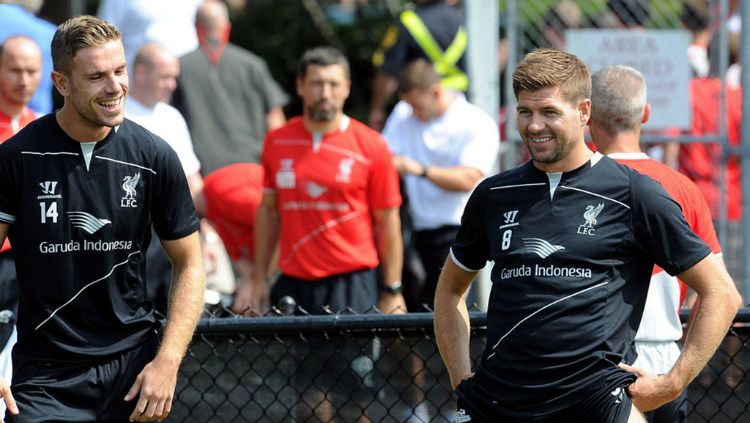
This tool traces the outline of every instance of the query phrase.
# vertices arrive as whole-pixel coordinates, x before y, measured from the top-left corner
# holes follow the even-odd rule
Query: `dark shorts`
[[[91,422],[123,423],[128,421],[137,403],[138,397],[126,403],[123,399],[140,372],[155,356],[158,346],[158,336],[155,332],[145,344],[125,352],[115,357],[103,359],[93,363],[46,361],[14,357],[14,369],[11,389],[20,412],[16,417],[7,412],[5,422],[13,423],[70,422],[84,423]]]
[[[16,312],[18,305],[20,293],[14,259],[11,250],[0,253],[0,310],[7,309]]]
[[[684,390],[680,396],[675,400],[660,407],[655,410],[645,413],[646,420],[650,423],[688,423],[688,405],[687,390]]]
[[[505,410],[473,397],[470,381],[462,381],[457,388],[458,401],[457,406],[459,412],[455,421],[477,423],[489,423],[501,421],[511,423],[557,423],[561,422],[582,423],[627,423],[632,407],[632,402],[626,393],[626,387],[636,379],[634,375],[620,371],[617,371],[606,377],[607,381],[603,383],[596,383],[597,387],[593,386],[589,388],[581,387],[575,395],[576,402],[560,406],[558,410],[553,412],[538,412],[534,410],[523,412],[516,410]],[[462,414],[466,416],[461,420]],[[545,396],[540,394],[540,398]]]
[[[351,311],[361,314],[372,310],[378,304],[378,283],[376,269],[367,269],[328,277],[313,281],[300,279],[282,274],[273,286],[271,293],[271,299],[272,305],[279,305],[279,300],[286,296],[292,297],[298,306],[297,314],[329,314],[329,309],[332,313]],[[301,313],[299,307],[303,308],[306,313]]]
[[[18,307],[20,292],[17,279],[15,264],[12,254],[12,249],[0,254],[0,311],[9,310],[12,314],[11,318],[7,321],[0,321],[0,351],[4,348],[13,331],[15,319]]]

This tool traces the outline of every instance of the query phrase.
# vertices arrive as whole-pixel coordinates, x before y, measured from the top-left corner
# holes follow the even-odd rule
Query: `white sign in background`
[[[640,71],[644,76],[647,83],[648,101],[651,105],[651,113],[649,121],[644,127],[650,129],[661,129],[672,128],[689,129],[691,125],[689,86],[691,72],[687,54],[690,38],[689,32],[682,30],[631,30],[582,29],[565,31],[567,51],[581,58],[587,64],[592,74],[602,68],[615,65],[628,65]]]

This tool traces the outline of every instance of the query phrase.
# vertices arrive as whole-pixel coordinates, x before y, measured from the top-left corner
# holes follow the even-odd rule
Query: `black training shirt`
[[[529,162],[517,168],[486,179],[474,191],[465,209],[460,230],[450,252],[454,262],[466,270],[480,270],[488,259],[494,261],[488,313],[487,347],[475,376],[457,390],[459,396],[472,391],[470,402],[480,401],[489,413],[495,406],[513,416],[547,416],[584,399],[580,393],[608,389],[607,384],[624,382],[616,366],[631,346],[640,321],[654,262],[673,275],[687,269],[712,252],[689,228],[679,207],[657,182],[597,153],[592,160],[576,170],[563,173],[552,196],[550,192],[550,177]]]
[[[31,123],[14,137],[0,145],[0,222],[10,224],[9,235],[15,257],[21,294],[18,321],[18,341],[13,354],[37,358],[77,360],[119,353],[140,344],[156,325],[144,278],[145,251],[149,243],[152,225],[160,238],[169,240],[182,238],[196,231],[199,224],[184,174],[175,152],[160,138],[127,119],[95,146],[88,169],[79,143],[68,136],[57,123],[53,113]]]

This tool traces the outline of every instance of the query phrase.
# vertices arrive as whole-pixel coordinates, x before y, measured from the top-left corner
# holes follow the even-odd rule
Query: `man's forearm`
[[[449,373],[452,387],[456,387],[460,381],[471,375],[471,363],[469,347],[470,337],[470,323],[465,298],[468,288],[476,273],[466,272],[459,268],[449,256],[446,260],[439,278],[434,302],[435,310],[434,317],[436,340],[440,353]]]
[[[393,209],[388,211],[376,211],[376,237],[383,274],[384,283],[387,285],[396,281],[400,281],[402,272],[403,260],[403,245],[401,233],[400,222],[397,209]]]
[[[478,169],[466,167],[435,167],[427,166],[424,177],[437,186],[447,191],[462,192],[470,192],[479,181],[483,175]]]
[[[725,337],[735,315],[737,311],[736,301],[737,295],[729,289],[715,291],[700,299],[697,309],[691,322],[681,355],[668,375],[672,378],[677,387],[682,391],[698,374],[703,369]]]
[[[203,299],[205,288],[205,270],[203,266],[197,232],[188,237],[185,241],[190,247],[189,252],[179,259],[173,261],[172,279],[166,324],[163,339],[159,351],[159,355],[171,361],[180,361],[185,353],[191,340],[204,303]]]
[[[262,204],[257,211],[255,226],[255,255],[253,269],[253,282],[265,281],[268,274],[271,261],[278,237],[279,227],[279,222],[278,215],[275,209]]]
[[[471,373],[471,366],[469,346],[470,338],[470,325],[467,308],[462,296],[444,292],[438,289],[435,298],[435,310],[434,317],[436,341],[439,351],[449,373],[451,385],[454,389],[461,380],[467,378]]]

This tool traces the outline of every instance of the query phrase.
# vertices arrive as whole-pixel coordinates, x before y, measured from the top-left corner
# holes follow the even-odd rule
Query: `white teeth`
[[[541,143],[546,142],[552,139],[552,137],[551,136],[548,136],[544,137],[540,137],[530,138],[530,141],[536,143]]]
[[[105,101],[100,101],[98,102],[101,106],[106,107],[114,107],[118,105],[119,105],[120,101],[119,97],[118,99]]]

